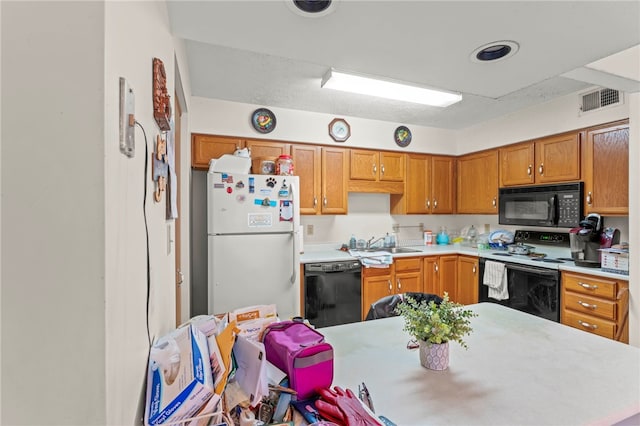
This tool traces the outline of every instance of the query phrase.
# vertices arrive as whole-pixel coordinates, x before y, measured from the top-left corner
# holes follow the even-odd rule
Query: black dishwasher
[[[310,263],[305,265],[304,270],[305,318],[314,326],[318,328],[361,321],[361,266],[359,261],[340,261],[336,262]]]

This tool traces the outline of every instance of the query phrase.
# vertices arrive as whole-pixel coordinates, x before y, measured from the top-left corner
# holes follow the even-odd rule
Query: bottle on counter
[[[449,244],[449,236],[447,232],[446,227],[441,227],[441,229],[436,238],[437,245],[438,244],[440,244],[444,245]]]
[[[433,234],[431,230],[427,230],[425,231],[424,232],[424,244],[428,246],[433,244]]]
[[[352,234],[352,235],[349,241],[349,248],[352,249],[356,249],[357,244],[355,235]]]
[[[474,225],[471,225],[470,229],[468,231],[467,238],[470,246],[473,247],[477,247],[477,238],[478,234],[476,229],[475,229]]]

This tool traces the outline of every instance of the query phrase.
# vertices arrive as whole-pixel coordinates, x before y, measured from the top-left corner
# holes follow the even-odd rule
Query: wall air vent
[[[617,90],[605,88],[594,90],[580,95],[580,112],[584,113],[611,106],[619,105],[623,103],[623,94]]]

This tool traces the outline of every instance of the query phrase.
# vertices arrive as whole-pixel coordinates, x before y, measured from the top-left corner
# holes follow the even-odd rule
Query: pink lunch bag
[[[289,378],[289,386],[297,392],[296,399],[301,400],[307,399],[315,395],[318,389],[331,387],[333,377],[333,348],[329,343],[325,342],[322,334],[300,321],[287,320],[270,324],[264,332],[263,339],[267,360],[287,374]]]

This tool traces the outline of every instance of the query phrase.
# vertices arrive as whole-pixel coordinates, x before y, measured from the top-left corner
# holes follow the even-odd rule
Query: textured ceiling
[[[290,0],[232,1],[207,0],[203,1],[168,1],[168,8],[173,35],[185,39],[192,91],[191,95],[261,105],[443,128],[459,129],[604,82],[621,90],[637,90],[638,82],[624,77],[613,79],[599,71],[584,68],[593,62],[640,44],[640,1],[529,1],[378,1],[334,0],[330,12],[319,17],[296,12]],[[319,87],[321,79],[330,67],[462,93],[464,100],[447,108],[431,107],[333,91]],[[471,53],[480,46],[498,40],[514,40],[521,48],[512,57],[492,63],[479,63],[470,60]]]

